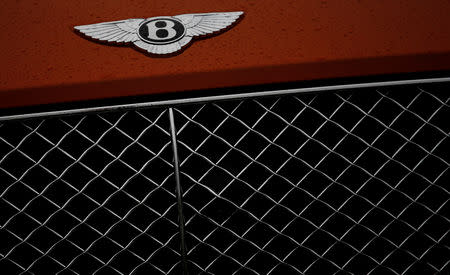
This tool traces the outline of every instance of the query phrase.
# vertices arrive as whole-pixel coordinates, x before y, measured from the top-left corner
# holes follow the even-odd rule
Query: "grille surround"
[[[172,253],[167,261],[149,257],[132,267],[126,267],[125,260],[113,263],[120,256],[105,256],[104,266],[88,272],[125,274],[150,270],[165,274],[177,274],[187,269],[191,272],[272,274],[283,273],[371,273],[412,274],[416,272],[444,272],[448,270],[448,238],[448,218],[449,192],[444,180],[449,178],[449,156],[442,152],[443,145],[448,144],[450,127],[443,120],[434,118],[450,111],[448,87],[441,78],[441,84],[422,84],[428,81],[396,82],[400,87],[394,88],[393,82],[303,89],[305,93],[329,90],[334,92],[305,94],[298,90],[188,100],[125,106],[106,113],[57,117],[68,112],[54,112],[55,118],[40,118],[50,114],[36,114],[12,117],[31,119],[0,123],[0,140],[4,149],[0,155],[0,170],[5,174],[17,169],[14,182],[1,188],[2,205],[13,204],[18,214],[14,217],[5,215],[7,221],[1,224],[2,240],[6,240],[5,234],[20,232],[20,228],[10,228],[16,216],[35,215],[28,213],[34,200],[42,199],[46,191],[21,199],[22,193],[12,197],[7,189],[19,186],[29,172],[23,159],[11,161],[10,156],[23,150],[35,167],[47,168],[55,178],[64,178],[68,166],[59,157],[55,157],[49,170],[47,161],[48,152],[61,151],[71,156],[73,165],[87,166],[101,179],[109,180],[118,191],[99,204],[100,209],[108,209],[109,200],[129,186],[131,179],[143,176],[172,203],[156,198],[149,208],[172,228],[170,237],[157,235],[165,229],[135,233],[134,238],[145,235],[156,239],[159,248],[140,248],[139,252],[167,250]],[[52,248],[38,251],[46,256],[25,264],[17,260],[16,247],[1,251],[0,265],[25,273],[45,270],[46,265],[77,274],[85,272],[72,263],[64,264],[54,256]],[[61,123],[70,127],[62,134],[55,133],[55,142],[45,135],[50,148],[37,153],[37,140],[28,148],[23,145],[42,130],[49,119],[54,132]],[[90,142],[91,150],[108,151],[112,160],[104,160],[99,151],[88,165],[86,149],[68,149],[63,145],[74,132]],[[84,120],[101,120],[115,135],[94,134],[96,129],[81,128]],[[146,166],[141,160],[161,161],[149,176],[143,173]],[[416,176],[417,190],[404,189],[403,183],[411,175]],[[89,254],[101,255],[109,248],[105,244],[99,251],[88,248],[73,259]],[[29,233],[23,242],[30,251],[38,247],[28,241],[35,233]],[[121,251],[130,252],[133,242],[127,239]],[[358,176],[367,180],[359,186],[350,186]],[[86,183],[80,194],[94,197],[85,190],[93,183]],[[55,204],[66,213],[72,214],[67,205]],[[126,221],[128,217],[120,207],[115,211]],[[340,178],[350,169],[358,170],[347,175],[348,180]],[[6,127],[17,127],[13,138]],[[71,233],[67,232],[59,237],[66,242]],[[152,156],[139,156],[142,150],[151,152]],[[26,139],[19,138],[24,129],[28,130]],[[349,150],[359,144],[365,151]],[[112,221],[111,231],[122,224]],[[297,204],[300,197],[306,203],[302,208]],[[126,200],[120,197],[114,205],[120,205]],[[136,199],[135,207],[142,205],[144,200]],[[139,146],[135,153],[127,156],[134,146]],[[414,224],[414,217],[424,217],[420,222]],[[428,102],[427,106],[416,104],[418,100]],[[435,161],[422,167],[429,157]],[[53,195],[50,202],[56,202],[59,196]],[[14,144],[9,141],[15,138],[22,140]],[[348,88],[367,88],[347,92]],[[383,139],[390,141],[379,144],[375,141]],[[408,232],[407,236],[395,236],[402,232]],[[78,224],[91,226],[87,220]],[[95,108],[90,111],[104,111],[104,108]],[[82,113],[88,110],[77,110],[70,113]],[[394,207],[402,203],[403,211]],[[133,172],[123,177],[128,168]],[[396,128],[399,120],[404,128]],[[56,186],[51,180],[47,188]],[[103,236],[96,240],[112,240]],[[297,196],[286,200],[295,191]],[[405,169],[408,176],[399,175]],[[419,200],[426,195],[425,204]],[[408,244],[413,240],[421,245]],[[425,138],[417,139],[425,131]],[[358,208],[366,212],[359,215]],[[362,264],[367,269],[358,269]],[[76,142],[82,148],[83,142]],[[150,132],[150,137],[142,138]]]

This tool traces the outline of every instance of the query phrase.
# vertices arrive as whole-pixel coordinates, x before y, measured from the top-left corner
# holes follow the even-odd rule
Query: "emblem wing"
[[[126,19],[128,20],[113,21],[87,25],[75,26],[74,28],[87,36],[103,41],[114,42],[133,42],[139,40],[137,32],[139,25],[145,19]]]
[[[243,13],[241,10],[237,12],[209,13],[199,14],[188,14],[173,16],[182,21],[186,28],[186,36],[196,36],[208,34],[221,30],[227,27],[237,20]]]

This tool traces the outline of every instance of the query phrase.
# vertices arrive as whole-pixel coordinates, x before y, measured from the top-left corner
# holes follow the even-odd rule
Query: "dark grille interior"
[[[8,270],[7,274],[33,273],[42,274],[181,274],[185,258],[189,273],[236,274],[430,274],[449,272],[450,186],[450,85],[441,83],[310,94],[301,94],[215,102],[160,108],[4,122],[0,126],[0,270]],[[172,147],[171,126],[176,132],[182,193],[181,206],[177,200]],[[181,243],[178,205],[183,209],[185,243]],[[172,124],[169,118],[170,111],[175,115]],[[182,255],[183,244],[187,255]]]

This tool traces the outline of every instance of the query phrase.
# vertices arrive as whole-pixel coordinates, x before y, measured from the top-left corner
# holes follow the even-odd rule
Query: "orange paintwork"
[[[1,30],[0,35],[0,108],[167,92],[329,78],[434,70],[450,70],[450,1],[438,0],[429,1],[417,0],[395,1],[390,0],[332,1],[294,0],[289,1],[257,0],[231,0],[223,1],[201,0],[142,0],[138,1],[96,0],[63,1],[58,0],[20,0],[14,1],[3,1],[0,5]],[[73,26],[131,18],[140,18],[188,13],[234,11],[245,11],[245,17],[236,26],[220,35],[194,42],[182,54],[166,58],[152,58],[129,47],[107,46],[84,39],[73,32]]]

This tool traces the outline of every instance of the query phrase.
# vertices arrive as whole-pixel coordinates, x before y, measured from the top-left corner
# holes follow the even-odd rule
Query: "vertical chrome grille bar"
[[[181,258],[182,258],[183,274],[188,275],[187,258],[185,239],[185,224],[183,212],[182,191],[180,179],[179,164],[178,152],[177,145],[177,139],[176,134],[177,134],[175,122],[172,108],[169,108],[169,112],[170,128],[172,141],[173,157],[174,175],[176,183],[176,192],[178,207],[178,215],[180,236]]]

